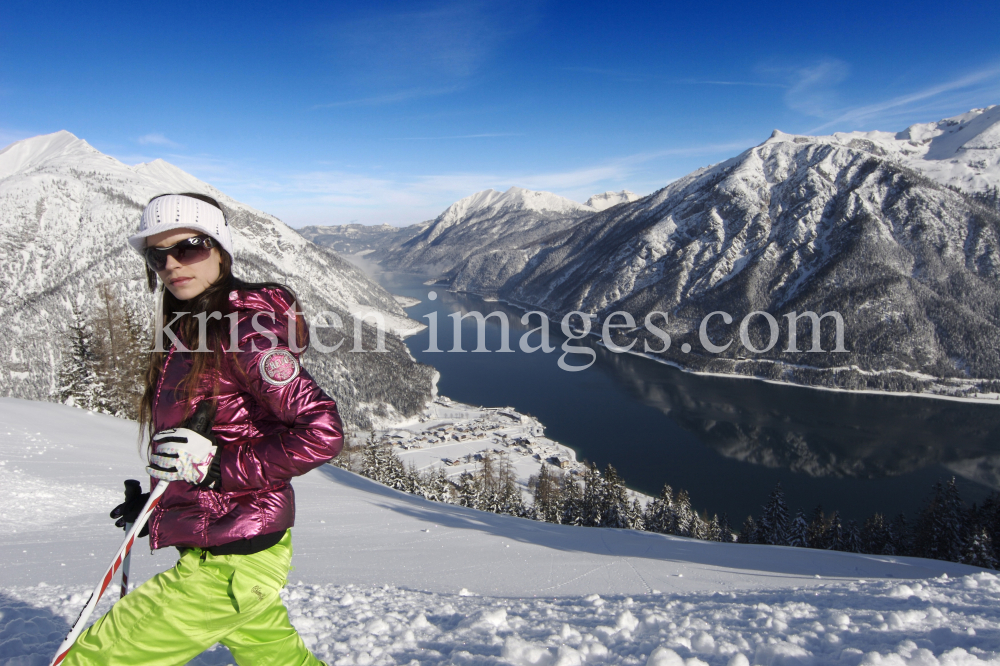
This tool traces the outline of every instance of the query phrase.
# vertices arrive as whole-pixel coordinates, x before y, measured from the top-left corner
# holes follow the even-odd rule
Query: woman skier
[[[294,497],[289,481],[335,457],[342,447],[342,425],[335,403],[299,365],[298,356],[306,347],[308,335],[292,292],[277,284],[246,284],[232,274],[233,249],[230,227],[217,201],[200,194],[173,194],[156,197],[144,209],[139,229],[128,241],[145,259],[150,290],[161,284],[156,333],[140,409],[140,432],[152,434],[149,446],[151,483],[171,482],[148,522],[151,549],[177,546],[181,555],[175,567],[157,575],[117,602],[113,608],[79,637],[63,665],[183,665],[218,641],[228,647],[239,666],[259,664],[298,666],[319,664],[291,625],[278,593],[286,582],[292,553],[290,530],[294,521]],[[214,424],[209,438],[182,426],[202,400],[214,403]],[[114,509],[119,527],[139,512],[148,495]]]

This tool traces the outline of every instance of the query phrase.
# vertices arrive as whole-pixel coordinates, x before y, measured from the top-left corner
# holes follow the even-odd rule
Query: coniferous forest
[[[737,531],[727,515],[710,517],[694,509],[688,492],[665,485],[658,496],[643,504],[638,497],[631,496],[624,481],[611,464],[602,471],[590,463],[583,474],[566,473],[545,461],[527,485],[533,501],[525,503],[506,454],[482,453],[475,472],[463,472],[457,480],[446,478],[443,468],[424,473],[403,464],[388,442],[371,437],[364,445],[348,446],[332,463],[390,487],[426,498],[480,510],[560,524],[641,530],[718,542],[786,546],[891,556],[914,556],[962,563],[994,570],[997,566],[996,540],[1000,534],[1000,493],[995,493],[979,506],[967,506],[960,497],[955,478],[934,484],[924,505],[910,520],[903,514],[890,518],[875,512],[860,525],[854,520],[844,520],[836,509],[828,515],[820,505],[807,515],[801,508],[791,515],[781,485],[777,485],[756,514],[748,514]]]
[[[52,391],[52,397],[63,403],[124,418],[135,420],[138,415],[138,403],[142,395],[150,337],[145,315],[137,311],[115,295],[109,284],[105,282],[98,285],[96,304],[85,315],[80,308],[74,307],[65,342],[65,349],[58,376],[58,386]]]

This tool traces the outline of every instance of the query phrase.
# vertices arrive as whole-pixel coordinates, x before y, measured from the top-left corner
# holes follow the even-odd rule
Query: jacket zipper
[[[159,403],[162,387],[170,361],[175,350],[175,348],[172,343],[158,379],[156,391],[151,411],[151,419],[155,420],[156,410]],[[149,538],[150,554],[154,552],[152,545],[152,537]],[[154,515],[150,515],[150,522],[154,519]],[[156,433],[150,433],[151,436]]]
[[[162,388],[162,385],[165,379],[167,369],[175,349],[172,343],[170,348],[159,378],[153,404],[153,414],[154,416],[158,405]]]

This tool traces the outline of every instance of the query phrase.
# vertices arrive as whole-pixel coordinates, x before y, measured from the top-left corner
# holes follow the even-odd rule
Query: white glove
[[[188,428],[175,428],[158,432],[152,437],[154,454],[150,458],[150,465],[147,470],[151,477],[166,481],[174,481],[183,480],[195,485],[211,486],[218,478],[218,470],[212,470],[212,463],[218,449],[211,440]]]

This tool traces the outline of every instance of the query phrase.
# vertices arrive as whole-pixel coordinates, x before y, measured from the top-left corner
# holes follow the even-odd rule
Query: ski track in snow
[[[7,533],[39,530],[62,524],[75,515],[87,513],[104,511],[122,501],[120,491],[95,485],[61,483],[38,479],[14,470],[8,470],[5,465],[0,465],[0,517],[0,531]]]
[[[910,558],[889,558],[776,547],[716,544],[647,533],[551,525],[428,502],[327,466],[295,481],[298,505],[292,583],[281,592],[294,624],[317,656],[332,665],[505,664],[540,666],[611,664],[665,666],[1000,666],[1000,576],[961,565]],[[0,398],[0,482],[5,485],[0,556],[0,666],[46,666],[122,537],[107,518],[108,509],[120,500],[121,478],[141,477],[133,423],[54,404]],[[171,566],[177,554],[170,548],[151,556],[143,540],[133,553],[132,580],[138,583]],[[228,650],[216,645],[189,663],[199,666],[233,664]],[[91,619],[101,617],[117,597],[117,577]]]
[[[281,593],[296,629],[318,657],[335,665],[444,664],[513,664],[527,666],[575,666],[585,664],[647,664],[651,666],[720,666],[833,664],[847,666],[946,666],[1000,664],[1000,578],[987,572],[958,578],[941,577],[912,584],[880,581],[826,584],[818,587],[750,592],[557,598],[489,598],[463,593],[446,595],[389,587],[291,584]],[[88,595],[85,586],[40,586],[8,589],[0,596],[0,658],[3,664],[45,665]],[[191,662],[192,666],[212,666],[234,663],[226,648],[216,646]],[[104,600],[98,610],[103,613],[111,604]]]

